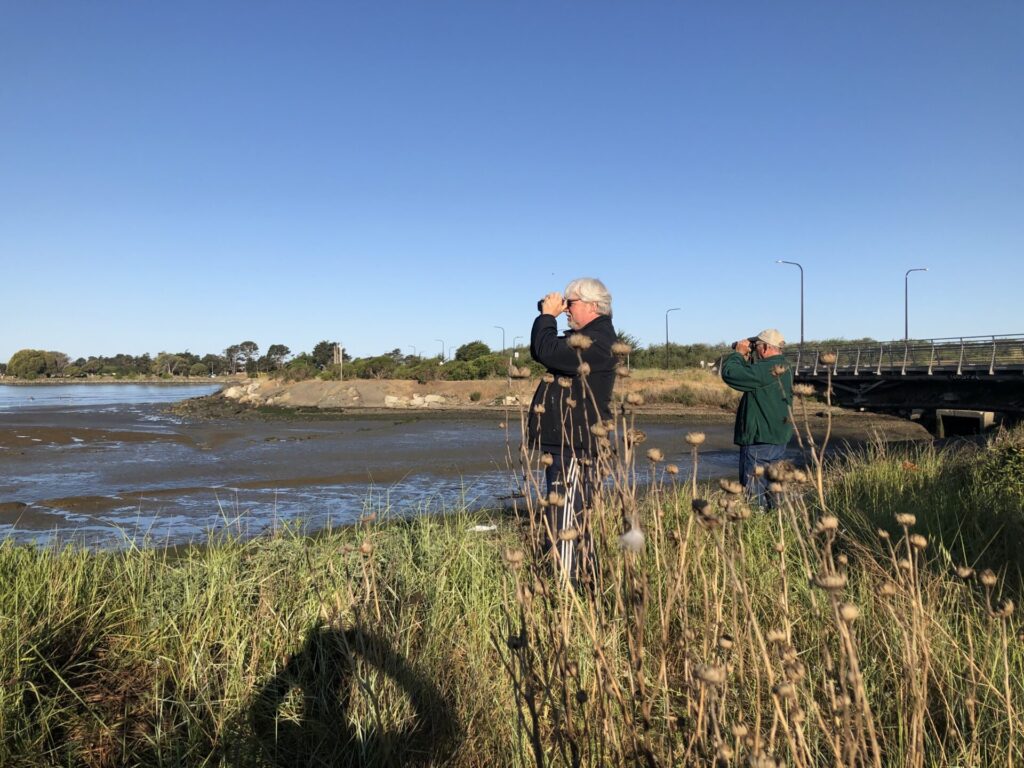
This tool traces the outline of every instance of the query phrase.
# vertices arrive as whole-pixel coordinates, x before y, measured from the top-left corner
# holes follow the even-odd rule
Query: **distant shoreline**
[[[32,380],[26,380],[14,378],[0,378],[0,386],[28,386],[43,385],[47,386],[70,385],[86,385],[90,386],[110,384],[137,385],[141,384],[178,385],[192,385],[203,384],[227,386],[248,380],[245,376],[192,377],[185,376],[168,379],[157,377],[121,378],[109,377],[102,377],[62,379],[48,378]]]

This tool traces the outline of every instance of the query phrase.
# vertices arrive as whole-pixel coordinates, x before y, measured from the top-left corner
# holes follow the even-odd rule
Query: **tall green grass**
[[[0,764],[5,766],[580,765],[890,765],[1019,765],[1024,662],[1017,615],[1003,597],[1019,589],[1017,544],[997,541],[1021,520],[1021,499],[1012,483],[1020,435],[972,452],[884,448],[825,467],[822,497],[806,474],[781,466],[776,479],[779,510],[754,514],[725,487],[697,487],[697,493],[631,433],[614,460],[650,463],[658,480],[646,494],[639,493],[625,464],[608,468],[616,481],[595,504],[591,525],[600,568],[593,590],[566,588],[537,542],[540,489],[529,486],[521,516],[482,515],[498,523],[494,532],[469,531],[482,517],[451,509],[406,520],[367,520],[352,528],[310,536],[288,529],[254,541],[222,536],[204,546],[105,552],[0,544]],[[641,551],[623,548],[618,536],[633,525],[645,533]]]

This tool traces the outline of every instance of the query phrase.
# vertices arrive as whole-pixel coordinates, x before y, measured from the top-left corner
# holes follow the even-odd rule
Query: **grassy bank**
[[[771,514],[752,513],[730,488],[683,486],[630,424],[623,424],[617,452],[605,468],[614,479],[579,536],[592,537],[598,559],[589,588],[566,589],[538,545],[544,497],[528,488],[522,518],[498,518],[496,531],[470,532],[481,518],[456,511],[401,521],[368,520],[356,527],[310,538],[286,531],[251,542],[224,538],[196,548],[96,553],[0,545],[0,764],[7,766],[578,765],[776,765],[1019,765],[1024,697],[1018,615],[1004,598],[1020,592],[1023,438],[1019,433],[978,451],[940,452],[928,447],[878,448],[822,468],[820,489],[813,459],[806,472],[780,466],[772,480],[781,506]],[[649,495],[638,495],[629,471],[636,464],[653,463],[660,479]],[[698,460],[700,436],[690,437]]]

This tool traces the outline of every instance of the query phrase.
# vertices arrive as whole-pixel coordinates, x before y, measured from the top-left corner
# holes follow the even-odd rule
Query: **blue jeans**
[[[767,492],[768,480],[766,473],[758,477],[754,471],[759,466],[767,470],[768,465],[783,458],[785,451],[785,445],[758,443],[740,446],[739,473],[740,482],[744,487],[752,504],[768,509],[773,507],[771,495]]]
[[[546,527],[552,535],[545,542],[546,551],[553,556],[559,576],[578,590],[587,585],[592,585],[596,576],[596,564],[589,518],[589,512],[584,511],[590,506],[594,482],[592,466],[583,462],[567,448],[549,450],[555,462],[546,468],[547,489],[549,494],[554,491],[562,495],[565,501],[559,506],[546,508]],[[559,540],[558,533],[567,529],[575,529],[579,536],[574,540]]]

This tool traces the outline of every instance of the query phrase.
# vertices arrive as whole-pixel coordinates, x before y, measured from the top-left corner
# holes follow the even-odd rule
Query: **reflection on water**
[[[222,386],[218,384],[45,384],[32,385],[0,385],[0,411],[34,407],[118,405],[133,403],[169,403],[210,394],[219,390]]]

